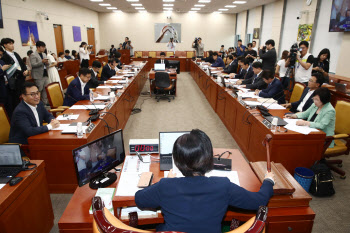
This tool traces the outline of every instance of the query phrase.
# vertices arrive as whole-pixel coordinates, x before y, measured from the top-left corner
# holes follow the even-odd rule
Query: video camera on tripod
[[[194,43],[193,48],[198,48],[198,38],[196,37],[193,43]]]
[[[302,50],[298,47],[297,43],[295,43],[291,46],[290,50],[289,59],[290,57],[290,62],[288,67],[292,69],[296,66],[295,65],[297,58],[297,52]]]

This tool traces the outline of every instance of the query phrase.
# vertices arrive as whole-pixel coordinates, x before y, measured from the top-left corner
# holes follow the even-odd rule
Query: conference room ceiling
[[[106,6],[99,6],[100,3],[108,4],[112,5],[109,7],[115,7],[119,10],[123,12],[136,13],[140,10],[134,8],[139,6],[133,6],[130,4],[142,4],[142,8],[143,6],[147,12],[157,13],[165,11],[162,7],[168,7],[173,8],[172,12],[185,13],[191,11],[191,8],[200,8],[196,13],[210,13],[218,11],[220,9],[229,9],[221,13],[239,13],[245,10],[254,8],[258,6],[263,5],[276,1],[277,0],[246,0],[244,4],[236,4],[232,3],[236,0],[212,0],[208,3],[198,2],[201,0],[176,0],[173,2],[163,2],[163,0],[140,0],[137,2],[129,2],[126,0],[103,0],[103,2],[92,2],[89,0],[65,0],[67,1],[98,12],[108,13],[112,13],[114,9],[107,9]],[[206,6],[200,7],[195,7],[196,4],[202,4]],[[232,8],[224,7],[228,5],[233,5],[237,7]],[[163,6],[163,4],[173,4],[173,6]]]

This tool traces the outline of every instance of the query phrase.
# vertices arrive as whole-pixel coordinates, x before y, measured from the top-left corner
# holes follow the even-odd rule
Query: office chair
[[[170,102],[170,95],[174,88],[174,84],[173,84],[175,80],[174,79],[172,83],[169,76],[170,75],[166,72],[156,72],[155,75],[155,87],[157,91],[156,94],[156,99],[158,103],[160,99],[168,99],[168,102]],[[173,100],[174,98],[174,94],[172,94]],[[167,91],[168,93],[168,94],[166,93]]]
[[[122,222],[111,213],[108,209],[104,207],[101,197],[97,196],[98,197],[93,197],[92,201],[93,217],[93,233],[132,233],[151,232],[155,231],[151,231],[141,230],[127,225]],[[236,229],[228,232],[229,233],[265,233],[265,223],[267,215],[267,207],[263,206],[259,208],[256,216],[250,219],[245,223]],[[170,232],[161,232],[164,233],[180,233],[178,232],[172,231]],[[137,217],[135,221],[137,223]]]
[[[68,86],[75,78],[74,76],[66,76],[65,78],[67,82]]]
[[[142,51],[135,51],[134,53],[134,57],[139,58],[143,57],[142,56]]]
[[[174,56],[174,52],[170,51],[169,51],[167,52],[166,53],[166,57],[169,57]]]
[[[345,154],[348,155],[350,150],[350,123],[349,119],[350,113],[350,103],[346,101],[342,100],[338,100],[335,109],[336,113],[335,134],[334,136],[326,136],[326,142],[324,148],[324,157],[327,158],[338,156]],[[325,160],[327,166],[333,171],[339,174],[342,179],[346,178],[345,172],[341,168],[337,168],[342,166],[342,160]],[[328,148],[333,139],[335,143],[333,148]],[[338,167],[334,167],[334,163],[338,165]]]
[[[62,112],[70,107],[68,106],[62,106],[63,104],[64,99],[63,96],[60,86],[58,82],[54,82],[49,84],[45,87],[49,103],[51,108],[50,111],[52,114],[56,116],[57,113]]]
[[[187,51],[186,54],[186,58],[191,58],[195,56],[193,55],[195,55],[193,51]]]
[[[300,99],[305,88],[305,85],[302,83],[295,83],[293,90],[293,91],[289,100],[290,104],[291,103],[298,101]]]
[[[156,56],[156,52],[152,51],[151,53],[150,51],[148,56],[151,58],[155,58]]]
[[[0,132],[0,144],[7,143],[9,139],[10,127],[10,121],[6,112],[4,105],[0,104],[0,123],[1,127]]]

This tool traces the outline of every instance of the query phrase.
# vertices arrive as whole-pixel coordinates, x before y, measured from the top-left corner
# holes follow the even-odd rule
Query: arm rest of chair
[[[65,111],[65,109],[57,108],[55,109],[51,109],[48,111],[53,112],[61,112]]]
[[[57,109],[69,109],[71,107],[67,106],[61,106],[57,107]]]
[[[334,135],[333,138],[336,139],[345,139],[350,137],[350,135],[346,134],[336,134],[338,135]]]

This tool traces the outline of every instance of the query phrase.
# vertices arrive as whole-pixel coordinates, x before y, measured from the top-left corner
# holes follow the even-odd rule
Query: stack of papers
[[[96,88],[100,88],[103,89],[101,88],[108,89],[109,89],[113,86],[99,86]]]
[[[114,84],[116,84],[121,80],[107,80],[110,82]]]
[[[78,119],[79,115],[80,114],[74,114],[76,115],[72,114],[68,114],[67,116],[63,116],[66,114],[63,114],[59,115],[56,119],[60,121],[61,120],[74,120]]]
[[[62,129],[62,132],[60,133],[65,134],[75,134],[77,131],[77,126],[70,126],[69,124],[67,127],[65,123],[64,126],[62,126],[63,124],[59,127],[61,131]],[[87,130],[88,126],[82,126],[83,131],[84,135],[86,132],[86,128]]]
[[[262,105],[269,109],[273,109],[280,110],[286,109],[286,108],[276,103],[270,104],[272,103],[265,103]]]
[[[109,79],[123,79],[124,76],[123,75],[119,75],[117,76],[113,76]]]
[[[95,196],[100,196],[103,202],[105,207],[114,215],[114,211],[112,201],[114,195],[115,189],[116,188],[98,188],[98,189]],[[92,205],[89,210],[89,213],[92,214],[93,214]]]
[[[262,98],[257,95],[255,95],[255,92],[245,92],[241,93],[243,92],[238,92],[238,95],[242,97],[243,98],[258,98],[256,99]]]
[[[239,79],[227,79],[232,83],[236,83]]]
[[[107,106],[103,105],[99,105],[95,104],[96,105],[74,105],[69,108],[70,109],[83,109],[88,110],[97,109],[101,110],[105,108]]]
[[[121,213],[121,219],[129,219],[129,213],[133,212],[137,212],[138,216],[138,218],[154,218],[158,216],[158,213],[162,213],[161,212],[160,210],[156,211],[152,211],[148,210],[147,211],[143,211],[136,207],[124,207],[126,208],[122,208]]]
[[[301,119],[289,119],[285,118],[282,120],[285,120],[288,124],[285,126],[283,126],[289,130],[290,130],[303,134],[307,135],[312,132],[317,132],[320,130],[312,128],[311,128],[307,126],[298,126],[297,127],[296,122]]]
[[[273,103],[277,101],[272,98],[262,98],[258,100],[259,102],[264,103]]]
[[[109,100],[109,96],[107,95],[108,96],[98,95],[98,97],[95,97],[94,100]]]

